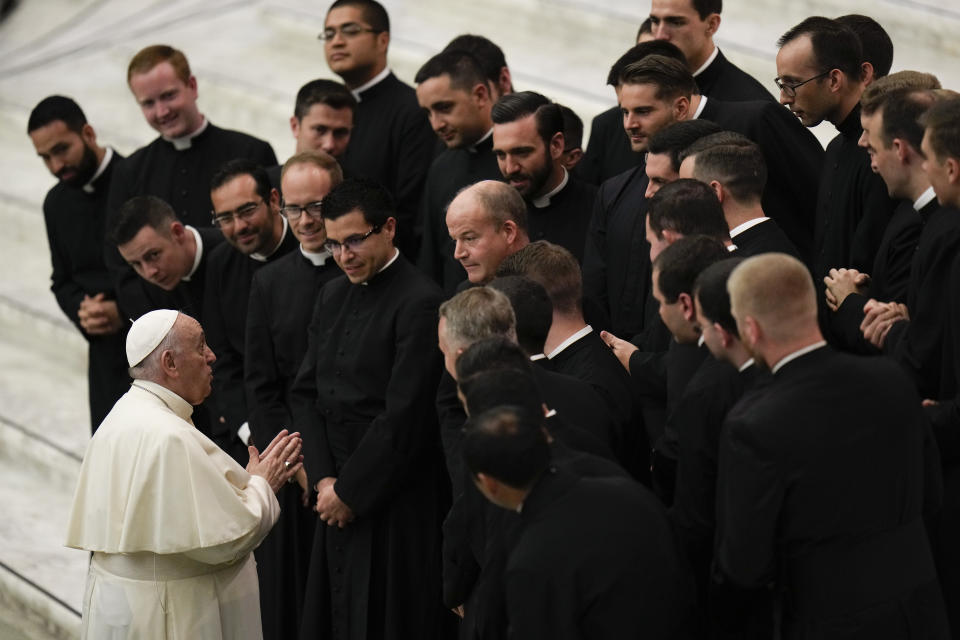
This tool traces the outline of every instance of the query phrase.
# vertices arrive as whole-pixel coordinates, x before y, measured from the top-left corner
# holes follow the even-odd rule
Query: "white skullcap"
[[[157,348],[169,332],[179,315],[179,311],[165,309],[148,312],[136,320],[132,325],[128,333],[126,341],[126,355],[129,366],[133,367],[140,363]]]

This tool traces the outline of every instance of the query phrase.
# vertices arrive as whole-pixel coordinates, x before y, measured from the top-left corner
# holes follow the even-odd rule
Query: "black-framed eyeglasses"
[[[339,32],[344,38],[349,39],[358,36],[363,33],[380,33],[381,30],[365,27],[356,23],[346,23],[338,28],[334,27],[326,27],[318,36],[319,40],[324,41],[333,40]]]
[[[265,204],[265,201],[261,199],[258,203],[250,202],[243,205],[232,211],[220,212],[212,211],[212,222],[214,226],[220,227],[229,226],[233,224],[237,218],[244,220],[248,220],[254,215],[261,205]]]
[[[322,201],[316,201],[301,205],[281,203],[280,213],[290,222],[296,222],[305,211],[311,218],[317,219],[321,219]]]
[[[796,97],[796,89],[810,82],[824,77],[830,74],[832,70],[820,74],[798,83],[788,84],[783,83],[780,77],[774,79],[776,86],[790,98]]]
[[[351,251],[355,251],[362,243],[372,235],[379,233],[381,229],[381,225],[374,225],[371,230],[363,234],[356,234],[345,238],[342,242],[328,239],[324,243],[324,247],[333,254],[340,252],[344,246]]]

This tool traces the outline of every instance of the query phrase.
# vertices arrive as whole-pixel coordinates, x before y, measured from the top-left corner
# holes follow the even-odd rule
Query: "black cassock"
[[[451,614],[442,608],[440,568],[440,519],[447,488],[443,473],[434,400],[441,369],[440,353],[436,348],[437,311],[442,297],[439,288],[400,255],[395,262],[365,284],[351,284],[345,277],[332,280],[323,287],[310,324],[307,352],[291,394],[295,427],[303,436],[305,465],[311,487],[324,477],[336,477],[335,493],[353,512],[355,519],[343,529],[333,528],[318,520],[311,557],[300,637],[305,640],[319,638],[436,638]]]
[[[417,101],[415,90],[401,81],[391,72],[382,80],[359,95],[350,142],[341,160],[345,173],[357,178],[363,178],[380,183],[394,196],[396,206],[398,245],[404,255],[412,259],[415,255],[419,241],[416,232],[419,225],[417,213],[429,166],[434,156],[436,137]]]
[[[466,272],[454,256],[454,243],[449,235],[445,220],[447,206],[461,189],[482,180],[502,180],[502,175],[492,148],[493,141],[491,135],[474,147],[467,149],[447,149],[433,161],[426,179],[420,215],[422,227],[422,240],[417,262],[419,267],[439,284],[447,294],[452,294],[460,283],[466,279]]]
[[[784,638],[947,638],[947,628],[928,539],[922,521],[926,465],[938,463],[926,457],[929,432],[917,395],[907,378],[892,362],[834,352],[830,347],[822,347],[785,363],[767,382],[746,393],[728,415],[720,438],[717,510],[716,563],[723,580],[744,588],[760,588],[772,583],[782,595],[781,631]]]
[[[862,131],[858,104],[837,127],[839,133],[828,145],[823,159],[817,200],[813,272],[820,290],[824,288],[821,279],[828,274],[830,268],[851,267],[867,273],[872,267],[883,236],[897,203],[889,197],[887,188],[881,177],[872,171],[867,151],[857,145]]]
[[[585,181],[597,185],[642,163],[644,154],[632,151],[623,126],[623,117],[619,106],[614,106],[594,117],[591,124],[589,141],[583,157],[573,173]],[[695,77],[699,93],[725,101],[774,100],[773,96],[754,78],[731,63],[719,50],[717,56],[706,69]]]
[[[307,348],[307,332],[318,293],[326,281],[343,274],[329,255],[323,265],[315,265],[298,248],[256,272],[252,279],[247,310],[246,341],[244,355],[244,376],[252,441],[261,451],[281,429],[293,430],[289,393]],[[311,504],[302,505],[300,485],[290,483],[276,494],[282,508],[280,518],[255,552],[260,590],[261,615],[265,640],[295,638],[303,611],[303,601],[316,518]]]
[[[897,207],[886,229],[875,259],[866,294],[853,293],[849,294],[832,317],[831,332],[837,347],[866,355],[878,353],[877,349],[864,338],[859,326],[864,318],[864,306],[869,298],[885,302],[894,301],[906,304],[910,278],[910,272],[924,223],[939,206],[935,199],[918,212],[910,201],[902,201]]]
[[[190,140],[189,148],[177,150],[171,142],[159,137],[127,158],[118,167],[112,182],[108,204],[109,216],[113,216],[127,200],[135,196],[152,195],[160,198],[172,207],[180,221],[198,228],[211,227],[212,205],[210,198],[210,184],[213,176],[225,162],[239,158],[249,159],[266,168],[278,164],[270,144],[244,133],[219,128],[208,122],[206,129]],[[125,316],[134,319],[151,309],[141,290],[132,284],[137,280],[136,274],[123,260],[118,251],[109,251],[108,259],[118,291],[118,297]]]
[[[91,185],[92,191],[72,187],[60,181],[45,196],[43,211],[52,264],[51,288],[62,311],[81,333],[88,343],[88,397],[92,431],[96,429],[117,400],[128,390],[130,382],[125,353],[126,327],[111,335],[88,335],[81,327],[78,316],[79,307],[85,295],[92,297],[102,292],[106,299],[115,299],[114,285],[105,263],[105,231],[108,191],[114,169],[123,158],[114,152],[109,164]]]
[[[531,241],[546,240],[566,248],[582,263],[588,228],[593,205],[596,196],[597,188],[571,175],[563,189],[549,199],[545,206],[539,207],[531,201],[527,201],[528,219],[528,232]]]
[[[808,260],[812,254],[817,206],[817,189],[824,158],[823,148],[814,136],[784,107],[772,101],[760,100],[732,103],[709,97],[699,118],[714,122],[724,129],[740,133],[753,141],[759,146],[767,165],[768,177],[762,200],[763,211],[775,220],[803,257]]]
[[[223,243],[211,252],[207,268],[202,323],[208,344],[216,356],[213,366],[213,400],[214,420],[218,425],[217,444],[243,465],[248,459],[247,448],[236,434],[243,423],[248,422],[249,415],[244,388],[244,355],[248,302],[252,278],[258,270],[299,247],[297,240],[284,222],[284,234],[279,245],[266,260],[259,260],[244,254],[228,243]],[[263,447],[269,444],[268,440],[256,444]]]
[[[798,250],[773,218],[770,218],[742,231],[732,238],[733,244],[737,247],[735,257],[749,257],[763,253],[772,252],[785,253],[802,260]]]
[[[645,221],[647,202],[645,195],[648,181],[644,162],[635,168],[606,181],[599,188],[592,213],[582,267],[584,297],[609,314],[610,326],[597,328],[609,331],[625,339],[640,333],[644,330],[650,285],[649,245],[645,237]]]
[[[505,580],[507,611],[512,637],[534,640],[540,638],[553,640],[599,638],[672,638],[689,637],[685,632],[693,609],[691,580],[663,508],[648,490],[630,480],[614,478],[579,478],[560,470],[549,470],[538,480],[524,502],[518,539],[506,563]]]

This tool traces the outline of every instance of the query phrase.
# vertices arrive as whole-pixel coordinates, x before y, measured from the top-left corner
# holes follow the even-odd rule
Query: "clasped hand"
[[[324,477],[317,484],[318,495],[315,509],[318,513],[321,520],[330,526],[337,526],[342,529],[354,519],[354,515],[350,507],[341,500],[335,491],[336,477]]]
[[[299,433],[290,434],[285,430],[281,430],[261,454],[254,445],[248,446],[249,460],[246,470],[252,475],[259,475],[267,481],[273,491],[277,492],[288,480],[296,475],[303,465],[301,452],[302,442]]]

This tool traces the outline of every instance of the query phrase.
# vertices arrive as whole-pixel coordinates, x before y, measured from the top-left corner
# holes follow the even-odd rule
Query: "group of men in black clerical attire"
[[[283,428],[301,433],[305,468],[277,493],[282,516],[256,552],[264,638],[960,638],[960,300],[949,294],[960,286],[960,98],[927,72],[890,72],[894,44],[869,16],[810,17],[787,31],[778,41],[776,94],[728,60],[712,40],[720,25],[721,0],[653,0],[636,42],[608,70],[618,105],[594,118],[585,151],[581,119],[536,91],[516,91],[502,49],[482,35],[460,35],[423,64],[408,87],[389,68],[390,18],[377,0],[336,0],[327,11],[320,37],[329,69],[343,81],[312,79],[298,91],[290,123],[295,153],[281,165],[265,141],[213,125],[198,107],[198,84],[183,53],[164,44],[144,48],[129,63],[126,84],[158,138],[127,157],[101,145],[79,106],[68,97],[48,96],[31,112],[27,134],[57,182],[43,201],[57,302],[89,342],[90,413],[94,429],[129,385],[123,347],[130,321],[153,309],[175,308],[198,319],[215,354],[213,392],[193,413],[194,426],[243,464]],[[808,129],[825,119],[838,129],[825,151]]]

